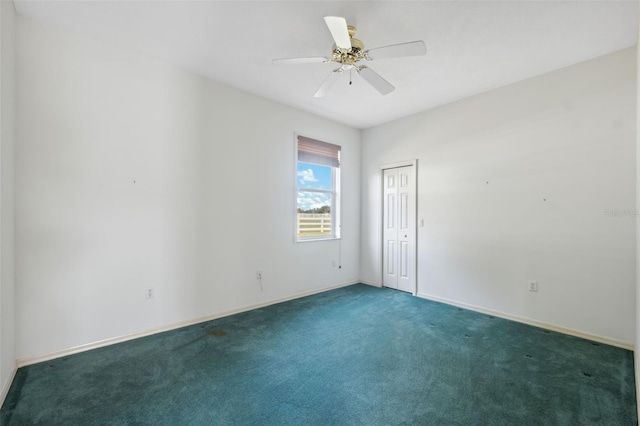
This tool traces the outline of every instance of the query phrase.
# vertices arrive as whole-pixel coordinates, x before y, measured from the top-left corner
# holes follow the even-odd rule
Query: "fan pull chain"
[[[352,69],[349,70],[350,74],[350,78],[349,85],[352,85]]]

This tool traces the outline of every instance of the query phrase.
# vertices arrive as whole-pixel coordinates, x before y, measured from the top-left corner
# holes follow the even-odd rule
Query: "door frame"
[[[379,191],[380,201],[379,209],[380,217],[378,229],[379,233],[379,252],[380,266],[379,270],[380,286],[382,289],[384,278],[384,238],[383,234],[384,230],[384,170],[410,166],[414,166],[415,188],[415,230],[413,228],[415,245],[414,249],[415,267],[414,273],[415,278],[415,285],[412,294],[417,297],[418,289],[418,222],[419,224],[418,213],[418,159],[403,161],[380,165],[378,174],[380,179]]]

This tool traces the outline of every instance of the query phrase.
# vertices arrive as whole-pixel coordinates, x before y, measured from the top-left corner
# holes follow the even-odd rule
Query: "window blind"
[[[340,146],[320,141],[302,136],[298,136],[297,139],[298,161],[315,164],[335,167],[339,167],[340,163],[340,154],[341,148]]]

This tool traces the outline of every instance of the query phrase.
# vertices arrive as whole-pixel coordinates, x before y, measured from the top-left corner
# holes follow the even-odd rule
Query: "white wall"
[[[422,295],[594,335],[632,346],[635,338],[635,170],[636,53],[634,47],[364,131],[362,146],[362,178],[361,277],[365,282],[380,284],[380,194],[379,165],[417,158],[418,162],[418,218],[424,219],[426,225],[418,230],[418,291]],[[538,280],[539,293],[527,292],[528,280]],[[605,210],[620,210],[625,217],[605,217]]]
[[[148,330],[319,289],[354,282],[359,280],[360,131],[204,79],[172,66],[19,17],[17,24],[18,107],[16,124],[20,142],[16,150],[17,358],[25,359],[105,339]],[[295,184],[294,132],[342,145],[343,209],[342,240],[294,244]],[[263,293],[254,275],[257,269],[263,271]],[[339,254],[341,243],[342,270],[331,265]],[[145,288],[154,287],[155,298],[145,300]]]
[[[0,242],[0,401],[1,406],[16,368],[15,345],[15,295],[14,262],[14,168],[13,160],[14,138],[14,80],[15,52],[14,48],[15,22],[15,12],[13,2],[0,1],[0,8]]]
[[[605,217],[605,210],[635,209],[635,51],[629,49],[367,130],[360,159],[360,132],[190,74],[175,67],[18,17],[17,172],[17,357],[23,359],[328,287],[358,281],[380,283],[379,165],[417,158],[419,162],[419,217],[426,221],[418,236],[418,278],[420,295],[484,308],[625,342],[635,339],[635,220],[631,217]],[[343,241],[293,243],[294,132],[343,145]],[[537,280],[541,290],[535,294],[525,291],[528,280]],[[263,270],[263,293],[255,279],[255,270]],[[343,269],[330,266],[341,249]],[[154,287],[155,299],[143,298],[147,287]]]

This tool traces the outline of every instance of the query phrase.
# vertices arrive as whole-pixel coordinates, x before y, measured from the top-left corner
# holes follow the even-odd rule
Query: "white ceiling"
[[[289,1],[45,1],[15,0],[19,15],[48,23],[174,64],[211,79],[359,128],[369,127],[634,45],[638,34],[638,3],[634,1]],[[357,76],[350,87],[346,73],[325,99],[314,98],[313,94],[335,65],[331,63],[281,66],[271,65],[271,59],[306,56],[329,56],[333,40],[322,19],[327,15],[346,17],[348,23],[357,27],[357,37],[369,48],[422,39],[427,45],[427,56],[374,61],[367,64],[395,86],[395,92],[383,97]]]

